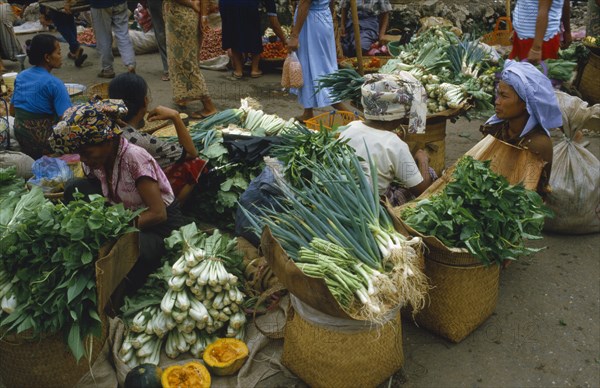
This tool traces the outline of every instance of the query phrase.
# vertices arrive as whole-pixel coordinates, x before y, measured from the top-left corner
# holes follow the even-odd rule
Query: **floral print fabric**
[[[205,81],[200,69],[198,60],[199,30],[198,26],[199,22],[198,16],[193,9],[179,4],[174,1],[165,1],[163,7],[165,21],[168,65],[170,70],[170,78],[173,91],[173,100],[177,103],[198,100],[209,94]]]
[[[422,133],[425,131],[427,111],[427,94],[421,83],[409,73],[402,71],[395,74],[369,74],[365,75],[365,82],[361,88],[362,100],[365,117],[372,120],[389,121],[405,118],[409,118],[408,133]]]
[[[63,119],[54,126],[54,130],[52,136],[50,136],[49,141],[55,152],[63,154],[78,153],[81,146],[88,145],[99,144],[111,139],[121,134],[122,132],[117,123],[117,119],[125,116],[127,112],[127,108],[122,100],[96,100],[88,103],[76,105],[66,110],[63,115]]]

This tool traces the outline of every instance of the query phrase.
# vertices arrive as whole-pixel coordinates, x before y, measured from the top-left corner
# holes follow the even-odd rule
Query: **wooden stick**
[[[364,75],[363,60],[361,43],[360,34],[360,28],[356,0],[351,0],[350,3],[352,14],[353,24],[355,43],[355,49],[357,58],[358,66],[358,72],[360,75]]]
[[[511,0],[506,0],[506,15],[510,20],[511,14]]]

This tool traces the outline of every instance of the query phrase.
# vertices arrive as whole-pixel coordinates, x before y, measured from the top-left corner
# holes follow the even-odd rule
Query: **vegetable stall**
[[[500,266],[540,250],[527,246],[527,240],[540,239],[544,218],[552,216],[537,193],[508,176],[481,154],[467,155],[449,170],[445,180],[405,207],[392,209],[371,189],[377,186],[376,166],[372,160],[360,160],[346,143],[336,138],[334,131],[308,129],[294,120],[267,113],[257,102],[247,97],[237,108],[226,109],[189,127],[192,140],[209,166],[185,210],[190,222],[164,239],[168,250],[159,267],[137,291],[124,290],[121,282],[137,258],[135,214],[117,206],[107,206],[101,197],[80,198],[68,204],[50,202],[35,186],[29,191],[13,170],[0,170],[0,378],[10,386],[73,385],[98,373],[97,364],[105,357],[112,380],[125,387],[205,387],[241,384],[253,368],[267,374],[255,357],[270,342],[264,334],[283,337],[283,352],[265,360],[280,362],[310,385],[381,385],[404,364],[401,317],[409,317],[422,327],[454,342],[462,341],[493,313],[498,295]],[[381,73],[407,71],[423,84],[429,97],[427,126],[425,134],[399,133],[409,144],[438,153],[433,164],[440,174],[445,168],[444,148],[446,121],[465,114],[472,117],[489,112],[499,63],[488,48],[443,28],[431,28],[418,35],[378,69]],[[318,80],[320,88],[330,88],[337,101],[352,101],[359,112],[362,76],[353,69],[341,69]],[[267,170],[271,175],[270,205],[241,205],[243,193]],[[240,248],[249,242],[231,232],[237,214],[246,217],[250,232],[258,238],[264,264],[257,270],[256,259]],[[37,362],[57,371],[52,382],[42,373],[30,373],[17,348],[27,352]],[[547,63],[547,73],[565,79],[573,66],[565,60]],[[283,53],[277,42],[267,42],[267,56]],[[173,130],[167,127],[155,133],[175,141]],[[263,270],[270,273],[269,281],[255,281]],[[48,351],[68,355],[48,361]]]

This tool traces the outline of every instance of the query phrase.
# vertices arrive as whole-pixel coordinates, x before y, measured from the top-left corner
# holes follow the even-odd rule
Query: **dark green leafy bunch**
[[[545,217],[552,216],[552,212],[544,205],[540,196],[535,192],[526,189],[521,185],[510,186],[506,179],[490,170],[490,161],[482,162],[466,156],[458,163],[452,180],[441,193],[421,201],[415,207],[405,209],[402,216],[406,223],[425,235],[435,236],[448,247],[465,248],[484,263],[488,265],[492,263],[500,264],[506,259],[514,260],[521,256],[537,252],[541,249],[528,248],[523,244],[526,239],[533,240],[540,239]]]
[[[91,195],[89,202],[83,200],[81,196],[67,205],[61,204],[54,205],[45,199],[41,190],[35,188],[19,200],[10,220],[0,230],[0,268],[12,277],[17,306],[14,312],[0,320],[0,327],[7,332],[20,332],[31,330],[34,337],[63,331],[70,349],[78,361],[85,353],[84,342],[89,335],[101,336],[101,323],[98,313],[96,286],[95,261],[100,247],[121,235],[135,230],[130,223],[138,213],[124,209],[123,205],[106,206],[104,197]]]
[[[335,167],[328,164],[328,155],[350,155],[354,153],[351,147],[347,145],[347,141],[336,139],[334,133],[326,130],[322,130],[318,132],[314,132],[302,127],[298,126],[288,132],[288,133],[281,135],[285,140],[283,144],[275,146],[271,155],[282,162],[284,166],[284,175],[288,182],[293,186],[298,188],[303,180],[312,181],[313,169],[307,161],[320,165],[323,169]]]
[[[328,87],[330,96],[334,102],[340,102],[350,100],[359,106],[361,99],[361,88],[364,82],[364,78],[357,72],[353,69],[346,69],[342,68],[332,73],[322,76],[317,79],[316,93]]]

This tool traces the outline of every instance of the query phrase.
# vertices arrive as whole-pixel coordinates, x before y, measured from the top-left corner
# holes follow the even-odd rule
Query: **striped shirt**
[[[516,32],[520,39],[531,39],[535,38],[535,34],[536,22],[538,14],[539,2],[538,0],[518,0],[515,7],[513,19],[513,25]],[[543,40],[548,41],[558,33],[560,32],[561,19],[564,0],[553,0],[549,11],[548,20],[548,25]]]

